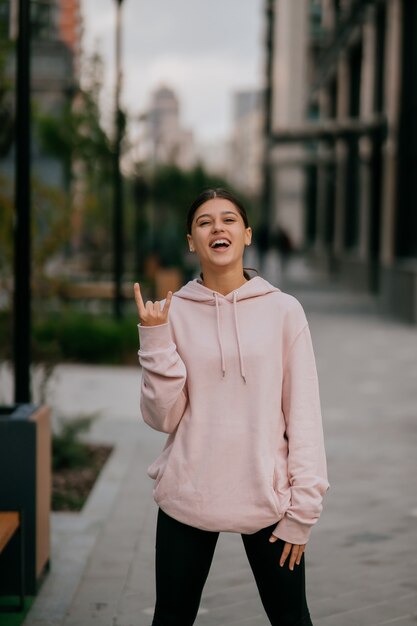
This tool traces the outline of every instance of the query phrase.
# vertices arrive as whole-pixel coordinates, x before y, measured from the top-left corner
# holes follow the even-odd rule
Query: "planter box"
[[[0,406],[0,510],[22,510],[25,522],[24,528],[25,570],[25,587],[27,595],[35,595],[42,578],[49,566],[50,552],[51,467],[51,434],[50,409],[46,406],[37,406],[29,404]],[[1,556],[0,567],[0,595],[17,595],[19,574],[18,538],[14,537]]]

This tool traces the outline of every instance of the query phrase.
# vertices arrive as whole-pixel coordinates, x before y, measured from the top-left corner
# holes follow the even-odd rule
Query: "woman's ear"
[[[187,239],[189,247],[189,249],[192,253],[194,250],[194,246],[192,242],[192,238],[191,236],[187,234]]]

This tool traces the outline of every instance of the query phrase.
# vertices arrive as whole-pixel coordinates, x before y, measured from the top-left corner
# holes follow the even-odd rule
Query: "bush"
[[[138,347],[137,316],[130,316],[120,321],[116,321],[109,315],[94,315],[81,312],[68,312],[60,314],[55,313],[34,318],[32,329],[32,358],[34,363],[44,363],[75,362],[95,364],[136,364]],[[0,360],[10,361],[12,357],[12,326],[10,313],[0,312]]]
[[[136,358],[138,346],[137,319],[133,318],[127,319],[117,322],[109,316],[94,316],[83,313],[73,313],[62,315],[54,315],[36,323],[33,334],[36,342],[44,347],[58,345],[62,360],[89,363],[106,363],[110,364],[133,363]]]
[[[58,433],[54,434],[52,440],[52,464],[53,468],[52,481],[52,510],[57,511],[80,511],[89,495],[102,468],[106,462],[112,450],[112,446],[87,443],[80,440],[80,435],[90,427],[97,414],[82,416],[61,420]]]
[[[52,466],[54,471],[62,469],[81,467],[87,465],[89,458],[88,447],[78,438],[82,432],[88,431],[95,416],[82,416],[77,418],[65,420],[61,420],[60,425],[59,432],[54,434],[52,438]]]

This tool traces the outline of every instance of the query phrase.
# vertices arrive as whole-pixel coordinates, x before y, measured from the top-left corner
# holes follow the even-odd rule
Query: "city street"
[[[0,385],[2,460],[0,597],[0,626],[110,626],[151,626],[155,604],[155,545],[158,510],[148,469],[164,449],[168,435],[146,425],[139,409],[142,372],[138,357],[137,309],[146,325],[166,320],[166,312],[140,302],[135,280],[145,301],[165,298],[193,277],[225,281],[231,293],[256,267],[259,275],[300,301],[307,315],[316,359],[330,488],[305,550],[307,600],[314,626],[417,626],[417,140],[417,0],[274,0],[146,3],[105,0],[0,0]],[[178,310],[178,336],[192,398],[195,372],[197,389],[222,403],[193,409],[191,441],[205,451],[194,454],[202,479],[190,470],[193,459],[178,457],[190,480],[179,479],[170,492],[181,503],[184,493],[193,493],[192,508],[204,518],[198,499],[204,491],[215,512],[228,494],[243,493],[243,508],[227,502],[250,523],[252,503],[273,500],[258,487],[272,462],[265,456],[266,440],[278,449],[275,435],[269,436],[263,418],[274,421],[282,406],[268,397],[275,384],[298,390],[284,411],[316,411],[302,390],[317,383],[296,350],[286,359],[298,339],[297,311],[282,334],[280,314],[265,297],[257,314],[252,302],[235,304],[246,317],[240,328],[236,308],[223,338],[219,305],[207,324]],[[194,626],[269,626],[240,533],[221,531]],[[84,442],[113,448],[80,512],[49,512],[49,477],[49,425],[44,405],[51,407],[52,433],[64,435],[52,445],[55,485],[61,468],[74,470],[77,487],[86,484],[92,465],[56,459],[78,455],[62,425],[79,426]],[[308,449],[315,450],[310,419],[293,429],[286,425],[294,467],[308,467]],[[228,392],[218,389],[209,364],[217,361],[217,343]],[[22,607],[25,582],[26,610],[9,615],[9,594],[19,591]],[[292,495],[272,513],[273,521],[291,498],[294,505],[300,476],[289,469]],[[280,492],[283,472],[276,462],[267,487]],[[250,437],[241,437],[242,413],[235,400],[250,414]],[[240,372],[226,380],[226,360],[240,357]],[[185,293],[182,306],[191,306],[200,296]],[[280,581],[281,598],[293,598]],[[302,510],[314,509],[310,493]],[[289,362],[307,374],[293,375]],[[240,419],[231,416],[229,396]],[[262,462],[250,465],[256,450]],[[221,437],[211,426],[221,422]],[[300,487],[309,491],[308,476]]]
[[[361,296],[296,271],[284,289],[300,299],[309,319],[318,366],[330,485],[323,512],[306,549],[307,593],[314,626],[415,626],[417,622],[417,401],[417,328],[385,319],[375,313],[375,304],[369,295]],[[162,448],[166,435],[151,430],[140,418],[138,404],[141,368],[59,366],[50,398],[55,410],[74,415],[78,412],[102,411],[89,436],[94,441],[113,442],[116,448],[81,514],[53,514],[52,565],[24,626],[86,626],[91,623],[106,626],[150,626],[154,602],[154,542],[157,507],[152,498],[152,481],[146,476],[146,468]],[[203,597],[196,626],[267,626],[268,621],[263,611],[239,534],[221,533]]]

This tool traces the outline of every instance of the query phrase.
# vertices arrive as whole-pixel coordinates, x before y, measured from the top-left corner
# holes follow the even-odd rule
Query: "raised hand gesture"
[[[141,326],[154,326],[167,323],[169,309],[172,297],[172,291],[168,291],[165,304],[161,311],[161,306],[159,301],[153,302],[149,300],[144,304],[141,293],[139,283],[135,282],[134,285],[134,293],[140,319]]]

